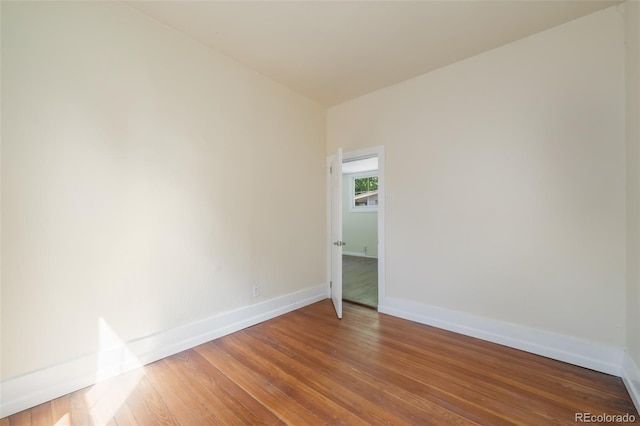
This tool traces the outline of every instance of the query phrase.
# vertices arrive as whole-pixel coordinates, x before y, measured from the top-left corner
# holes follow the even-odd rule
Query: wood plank
[[[142,376],[138,382],[137,386],[131,391],[127,399],[127,404],[138,424],[146,425],[157,424],[177,425],[179,424],[149,380],[146,376]]]
[[[230,354],[248,368],[258,374],[285,394],[288,400],[293,400],[297,404],[302,406],[319,418],[334,424],[340,422],[345,422],[351,425],[366,424],[359,418],[321,393],[317,392],[306,384],[296,380],[284,371],[278,368],[263,354],[261,345],[243,345],[236,339],[240,336],[232,335],[220,339],[223,350]]]
[[[55,399],[51,401],[51,405],[52,417],[53,423],[57,426],[71,426],[70,409],[70,404],[69,397],[70,396],[66,395]]]
[[[126,402],[130,394],[138,385],[144,376],[144,369],[140,368],[132,371],[126,372],[116,377],[108,379],[70,395],[70,399],[72,404],[72,416],[73,424],[75,424],[75,414],[82,415],[86,412],[95,424],[114,425],[118,424],[116,418],[118,414],[130,424],[131,420]]]
[[[503,386],[496,386],[486,377],[473,370],[465,370],[459,369],[458,374],[452,374],[452,369],[443,372],[440,366],[421,361],[403,351],[386,348],[385,354],[378,358],[379,365],[374,368],[383,369],[388,381],[395,381],[411,379],[416,382],[411,385],[416,393],[430,389],[433,394],[460,407],[466,407],[473,411],[484,411],[496,415],[509,422],[523,422],[532,421],[523,414],[535,407],[529,395],[518,397],[517,389],[507,389]],[[478,400],[481,395],[483,404],[474,406],[467,402]],[[512,413],[507,415],[500,413]]]
[[[195,424],[202,423],[205,417],[198,415],[196,410],[190,407],[198,403],[194,399],[193,393],[191,389],[187,390],[179,383],[180,378],[172,372],[163,359],[146,366],[145,367],[146,376],[162,398],[176,418],[177,421],[182,424]]]
[[[576,410],[576,406],[584,408],[588,406],[584,403],[585,393],[579,393],[568,398],[565,398],[566,394],[566,388],[560,389],[554,394],[545,393],[544,388],[538,389],[532,388],[523,382],[514,381],[509,377],[505,377],[500,373],[501,369],[493,368],[490,374],[496,377],[502,377],[502,381],[498,387],[506,385],[506,381],[510,380],[512,384],[522,389],[527,389],[532,390],[533,394],[539,396],[540,394],[549,396],[545,401],[546,407],[552,408],[558,399],[563,400],[566,404],[568,400],[568,405],[561,406],[563,411],[562,416],[566,422],[569,417],[573,418],[573,414]],[[313,338],[317,340],[319,344],[324,344],[324,342],[332,338],[339,338],[340,332],[347,328],[351,327],[351,323],[336,321],[332,328],[328,331],[314,327],[313,332],[308,334]],[[632,406],[628,397],[627,397],[622,406],[618,406],[615,399],[609,399],[606,405],[608,412],[631,412],[635,411]],[[368,353],[367,343],[360,340],[356,340],[357,350],[351,354],[343,355],[345,358],[356,359],[358,353]],[[358,339],[359,335],[367,334],[362,329],[362,323],[350,330],[353,334],[349,334],[348,340]],[[474,366],[473,351],[470,351],[466,356],[472,355],[465,366],[467,370],[464,377],[467,378],[469,372],[473,372]],[[313,314],[313,310],[304,310],[303,314],[297,313],[293,314],[306,316],[311,314],[311,317],[315,317],[314,322],[316,322],[325,316],[327,312],[317,316]],[[385,340],[376,335],[376,348],[382,353],[386,352],[386,348],[381,345]],[[425,345],[415,344],[415,334],[412,339],[407,339],[417,348],[428,347],[428,342]],[[486,403],[486,393],[469,399],[474,400],[480,400]],[[288,324],[299,323],[308,319],[302,319],[296,318],[288,321]],[[521,398],[521,403],[526,406],[531,395],[527,395]],[[590,409],[595,410],[604,406],[596,404],[590,406]],[[567,366],[576,369],[583,370],[588,374],[592,374],[593,372],[573,366]],[[503,348],[499,346],[486,342],[478,341],[485,345],[490,345],[494,347]],[[444,365],[439,366],[450,373],[450,366]],[[386,362],[391,363],[387,365],[393,365],[394,357],[390,357]],[[457,358],[455,355],[449,357],[457,363]],[[565,364],[556,361],[555,364],[560,365],[566,368]],[[481,382],[475,389],[482,389],[483,384]],[[271,327],[275,326],[277,322],[269,322]],[[344,345],[349,345],[348,341],[338,343]],[[526,354],[535,358],[542,358],[534,355]],[[503,369],[508,364],[502,364]],[[487,376],[491,382],[492,377]],[[473,382],[467,385],[473,386]],[[591,411],[595,413],[601,411]],[[505,397],[512,396],[507,394]],[[295,331],[299,332],[297,327]],[[333,352],[333,349],[327,352]],[[516,379],[519,376],[515,374]],[[372,315],[380,315],[376,313]],[[459,395],[456,391],[455,395]],[[558,415],[557,411],[554,415]],[[332,345],[331,349],[335,348]],[[538,413],[542,415],[545,413]]]
[[[51,402],[47,402],[36,406],[31,409],[32,413],[32,418],[31,420],[32,426],[50,426],[53,421],[51,405]]]
[[[88,389],[86,388],[75,392],[69,395],[70,410],[69,414],[70,416],[70,420],[72,425],[90,425],[95,424],[91,416],[90,410],[86,402],[84,396]]]
[[[294,342],[291,346],[291,340],[284,336],[280,336],[277,340],[254,329],[248,330],[247,335],[243,336],[244,343],[252,346],[256,345],[247,337],[269,344],[265,349],[266,355],[280,369],[286,371],[297,380],[306,384],[347,409],[366,422],[373,424],[398,424],[406,421],[406,409],[401,411],[395,410],[387,404],[383,405],[379,403],[383,400],[380,394],[373,395],[372,389],[364,386],[358,386],[358,381],[353,376],[355,370],[332,366],[308,356],[300,357]],[[426,418],[433,419],[426,413],[414,414],[410,419],[426,421]],[[326,374],[329,369],[336,370],[340,368],[339,374]],[[370,398],[377,400],[379,404],[371,406]],[[304,348],[306,354],[309,348]]]
[[[253,398],[246,392],[205,359],[197,350],[193,350],[188,353],[200,371],[197,373],[208,378],[210,384],[210,388],[218,397],[223,404],[237,416],[245,424],[284,424],[281,420],[258,401]]]
[[[135,425],[135,419],[130,414],[126,402],[129,395],[144,375],[144,370],[140,368],[101,382],[52,401],[52,410],[55,418],[59,418],[62,424],[80,425],[91,424],[110,425],[114,426],[118,424],[118,415],[124,424]]]
[[[489,379],[499,381],[502,387],[512,384],[523,389],[534,390],[521,384],[537,383],[538,388],[550,389],[561,385],[563,390],[575,390],[566,394],[568,398],[566,403],[583,406],[585,399],[594,403],[593,409],[602,409],[612,401],[617,399],[623,409],[628,409],[629,398],[620,379],[574,366],[553,361],[554,369],[552,373],[541,367],[540,361],[547,363],[549,359],[493,344],[477,339],[467,338],[474,343],[491,348],[492,353],[486,354],[468,347],[460,347],[456,352],[449,350],[447,354],[436,355],[431,347],[434,341],[433,336],[421,339],[419,334],[404,334],[402,329],[381,338],[386,342],[408,354],[408,357],[424,364],[439,365],[448,371],[465,370],[459,375],[466,380],[470,378],[470,374],[481,374],[483,383]],[[558,396],[546,393],[548,401],[556,401]],[[595,373],[597,378],[605,379],[601,382],[590,378]],[[459,339],[461,336],[449,332],[451,336]],[[495,368],[497,362],[501,362],[500,368]],[[410,344],[406,343],[409,339],[414,339]],[[469,358],[467,354],[473,354],[473,358]],[[556,372],[558,366],[564,367]],[[573,402],[567,402],[574,396]],[[541,394],[535,389],[534,394]],[[449,343],[450,347],[457,347]],[[607,385],[601,384],[606,381]],[[516,377],[517,381],[512,380]]]
[[[498,387],[494,382],[498,376],[486,375],[472,363],[464,364],[455,364],[456,357],[440,359],[421,358],[419,351],[415,350],[406,351],[397,349],[390,345],[385,345],[380,357],[381,364],[387,368],[391,368],[394,374],[404,375],[406,370],[413,376],[419,377],[421,372],[426,375],[428,383],[423,383],[428,386],[438,386],[438,389],[468,400],[474,399],[468,394],[468,388],[483,389],[485,400],[483,409],[488,409],[491,404],[496,404],[494,412],[503,411],[503,400],[506,395],[504,390],[513,384],[513,380],[500,377],[502,381]],[[531,406],[531,398],[537,395],[537,393],[523,395],[520,399],[521,409]],[[325,335],[319,335],[323,330],[316,330],[314,337],[322,344],[324,339],[329,339],[336,332],[330,331]],[[369,341],[355,337],[359,351],[369,349]],[[520,383],[516,382],[516,386],[512,386],[512,396],[517,395]],[[385,338],[380,336],[377,345],[386,343]],[[554,399],[547,399],[546,404],[556,403]],[[351,353],[344,356],[353,357],[358,353]],[[490,395],[493,389],[493,398],[485,399]],[[338,341],[336,345],[340,346],[342,342]],[[450,360],[453,364],[447,365]]]
[[[429,398],[420,397],[416,392],[417,383],[411,383],[412,378],[407,378],[399,382],[390,380],[384,366],[378,363],[371,365],[369,358],[366,351],[357,353],[354,359],[350,358],[341,352],[339,348],[333,346],[329,351],[322,350],[326,344],[323,339],[309,341],[300,336],[291,334],[290,342],[303,341],[308,347],[304,352],[306,358],[312,358],[321,365],[322,370],[330,369],[332,365],[340,370],[339,374],[347,377],[352,386],[361,381],[365,392],[370,393],[375,390],[384,390],[384,395],[375,397],[375,401],[386,401],[385,410],[398,410],[397,404],[402,404],[399,413],[410,413],[410,417],[404,421],[418,420],[422,423],[434,423],[445,419],[450,424],[469,424],[475,422],[482,424],[490,423],[495,424],[505,423],[499,417],[483,411],[479,413],[460,411],[460,407],[445,400],[447,395],[432,388]],[[341,369],[342,359],[350,359]],[[294,343],[294,348],[303,349]]]
[[[216,392],[210,389],[205,379],[199,378],[195,367],[191,365],[192,361],[188,354],[183,353],[166,360],[169,367],[179,379],[177,384],[193,401],[190,406],[195,406],[199,416],[214,424],[236,424],[240,423],[240,418],[232,411],[227,409],[224,403]]]
[[[0,420],[0,426],[48,424],[70,425],[225,424],[408,424],[494,425],[574,424],[574,412],[586,412],[597,414],[633,414],[640,425],[640,418],[619,378],[585,369],[484,341],[381,314],[373,310],[345,303],[343,320],[336,320],[331,302],[327,300],[306,307],[194,348],[125,374]]]
[[[146,372],[142,367],[122,374],[106,381],[96,386],[89,397],[95,408],[96,416],[109,424],[126,425],[130,425],[135,426],[137,423],[127,403],[128,397],[138,384]]]
[[[196,349],[205,359],[230,378],[254,398],[260,402],[286,424],[319,424],[323,420],[307,409],[294,398],[290,397],[263,376],[247,367],[224,350],[218,338],[218,340],[200,346]]]
[[[427,402],[419,401],[412,395],[394,384],[385,382],[375,375],[368,375],[364,374],[350,363],[316,348],[307,345],[294,337],[287,341],[286,337],[281,340],[282,344],[290,347],[292,351],[299,351],[304,354],[304,360],[319,374],[325,376],[336,384],[342,385],[355,394],[365,396],[369,402],[364,409],[372,409],[370,401],[376,401],[376,405],[388,413],[403,417],[407,417],[420,424],[432,424],[439,418],[447,418],[448,424],[469,424],[466,420],[456,416],[449,412]],[[350,395],[337,393],[346,403]],[[310,378],[315,381],[315,375]]]
[[[139,425],[139,424],[133,415],[127,401],[120,406],[114,414],[114,419],[117,425],[124,426],[135,426]]]
[[[461,361],[472,362],[477,364],[482,363],[484,368],[494,369],[497,365],[501,365],[497,372],[511,376],[516,372],[522,377],[523,373],[527,378],[543,376],[559,383],[569,381],[577,384],[594,388],[601,392],[608,392],[615,391],[615,396],[624,396],[626,392],[618,386],[620,379],[615,377],[582,368],[561,363],[553,360],[466,336],[425,326],[385,315],[387,319],[381,327],[386,327],[389,323],[400,322],[399,327],[390,337],[405,342],[414,337],[416,331],[424,331],[424,327],[430,329],[427,335],[430,353],[439,353],[445,358],[451,358]],[[473,354],[473,359],[469,358],[469,354]]]
[[[12,415],[8,417],[10,426],[30,426],[32,417],[32,410],[30,409]]]

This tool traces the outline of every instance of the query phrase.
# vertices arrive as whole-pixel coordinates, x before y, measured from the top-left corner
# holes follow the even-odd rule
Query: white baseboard
[[[625,385],[638,412],[640,412],[640,367],[633,360],[628,352],[625,352],[622,371],[622,378]]]
[[[528,327],[504,322],[432,306],[391,298],[385,298],[379,303],[378,311],[387,314],[478,338],[572,364],[613,375],[620,376],[622,371],[623,348],[605,345]]]
[[[87,354],[71,360],[17,377],[0,382],[0,419],[7,416],[86,387],[106,379],[245,328],[327,298],[327,283],[224,313],[179,327],[124,343],[117,347],[113,347],[99,353]]]
[[[359,257],[372,258],[376,258],[377,260],[378,256],[376,255],[370,255],[360,252],[348,252],[343,250],[343,255]]]

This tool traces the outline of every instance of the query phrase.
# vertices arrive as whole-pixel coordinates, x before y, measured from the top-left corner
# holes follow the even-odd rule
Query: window
[[[378,201],[378,177],[376,172],[370,172],[366,173],[359,173],[351,176],[350,184],[350,211],[377,211]]]

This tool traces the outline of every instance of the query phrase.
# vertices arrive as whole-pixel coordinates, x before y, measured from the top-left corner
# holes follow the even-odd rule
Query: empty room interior
[[[160,1],[138,2],[0,1],[0,214],[0,425],[173,424],[511,424],[640,423],[640,1]]]

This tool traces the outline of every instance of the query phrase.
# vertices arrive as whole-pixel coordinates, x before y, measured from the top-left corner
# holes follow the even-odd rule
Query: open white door
[[[331,248],[331,296],[338,318],[342,318],[342,255],[344,242],[342,240],[342,150],[340,147],[335,155],[330,168],[331,174],[331,240],[332,244]]]

